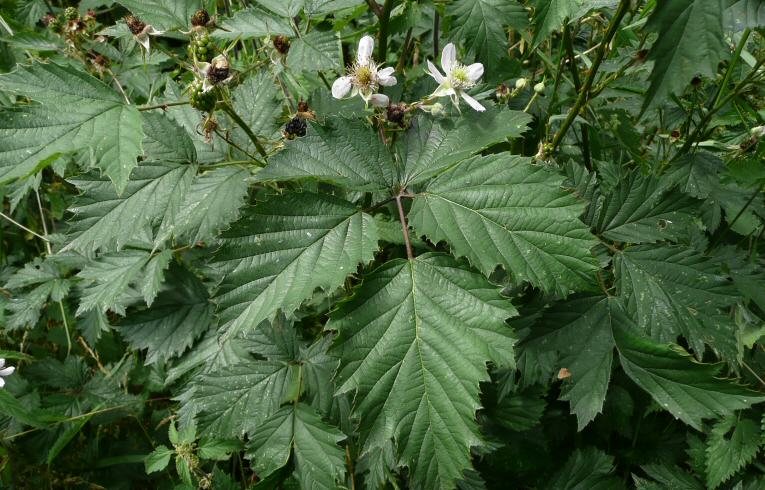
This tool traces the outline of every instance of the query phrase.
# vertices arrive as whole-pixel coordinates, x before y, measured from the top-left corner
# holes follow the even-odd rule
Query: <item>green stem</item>
[[[144,111],[156,109],[162,109],[164,110],[169,107],[185,105],[189,104],[189,101],[174,101],[176,102],[171,102],[149,105],[139,106],[138,109],[140,111]]]
[[[589,93],[600,65],[605,57],[608,47],[628,9],[629,5],[629,0],[621,0],[616,12],[602,41],[594,59],[592,65],[574,106],[570,110],[560,129],[556,134],[552,142],[552,150],[556,151],[566,133],[573,123],[576,117],[587,102],[589,97]]]
[[[221,106],[223,110],[227,113],[236,124],[240,126],[254,144],[259,154],[266,160],[268,156],[267,153],[256,135],[252,131],[249,127],[233,109],[229,104],[225,104]]]
[[[378,62],[383,63],[385,62],[387,54],[387,49],[389,30],[389,26],[390,16],[394,1],[392,0],[386,0],[379,16],[380,32],[379,30]]]
[[[398,210],[400,222],[402,227],[402,231],[405,243],[407,255],[408,260],[413,260],[414,258],[413,252],[410,240],[408,225],[406,217],[401,200],[402,196],[402,193],[399,193],[395,198]]]
[[[711,107],[716,107],[719,103],[728,84],[732,73],[736,65],[742,51],[749,37],[751,32],[749,28],[746,28],[743,32],[732,58],[728,66],[723,79],[719,87],[713,103]]]
[[[581,91],[581,83],[577,66],[570,29],[568,23],[564,27],[564,44],[569,60],[569,67],[572,74],[572,78],[577,92]],[[592,166],[590,154],[589,141],[589,131],[587,125],[584,124],[580,125],[582,136],[582,146],[581,148],[585,166],[588,170],[592,171]]]

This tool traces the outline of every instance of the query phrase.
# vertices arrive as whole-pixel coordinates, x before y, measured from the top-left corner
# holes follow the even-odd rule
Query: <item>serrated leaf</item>
[[[532,45],[536,47],[553,32],[562,29],[565,22],[573,22],[588,12],[589,8],[595,8],[589,5],[596,3],[588,0],[536,0],[535,5],[534,22],[535,30]]]
[[[426,254],[410,261],[393,260],[367,277],[354,296],[334,314],[327,328],[337,330],[339,334],[335,349],[342,362],[337,376],[339,393],[356,391],[356,410],[361,416],[361,430],[365,454],[380,451],[395,440],[400,465],[409,466],[411,482],[422,488],[451,488],[470,465],[469,448],[481,442],[474,414],[479,407],[479,382],[489,380],[485,364],[491,360],[501,366],[513,365],[513,332],[503,321],[516,313],[511,304],[481,276],[450,257],[440,254]]]
[[[77,275],[89,283],[84,289],[77,312],[77,316],[94,309],[104,312],[110,309],[121,315],[125,314],[125,303],[123,299],[131,285],[137,282],[144,267],[148,263],[151,256],[149,252],[136,250],[126,250],[121,252],[105,254],[93,261]],[[133,298],[126,298],[128,302]]]
[[[620,489],[624,487],[619,480],[612,476],[614,469],[613,462],[614,458],[595,448],[589,447],[584,449],[577,449],[568,459],[563,467],[550,479],[545,488],[551,490],[561,490],[612,489]]]
[[[467,160],[435,179],[416,197],[410,214],[411,224],[419,235],[426,235],[433,242],[447,241],[456,256],[467,256],[471,262],[488,276],[499,265],[504,266],[516,282],[528,280],[532,285],[564,295],[576,290],[592,288],[592,276],[596,268],[596,260],[589,251],[597,242],[578,218],[585,207],[577,198],[561,189],[562,177],[530,163],[528,158],[500,154]]]
[[[108,175],[120,193],[125,189],[131,171],[137,164],[137,157],[142,154],[143,133],[140,114],[134,106],[125,104],[120,95],[95,78],[70,66],[36,63],[29,66],[22,66],[13,72],[0,76],[0,87],[12,93],[27,96],[44,104],[20,106],[5,110],[0,120],[0,181],[4,182],[30,174],[60,154],[86,148],[90,150],[97,166]]]
[[[490,417],[504,427],[514,431],[525,431],[533,428],[540,424],[547,404],[544,398],[544,392],[538,388],[534,388],[520,392],[511,394],[503,398],[489,413]]]
[[[212,267],[225,275],[215,298],[220,307],[221,320],[226,324],[226,337],[245,330],[251,330],[264,320],[272,317],[279,310],[289,313],[293,311],[318,288],[330,290],[341,285],[346,276],[354,272],[359,264],[369,262],[377,248],[377,236],[373,218],[346,201],[324,194],[302,193],[275,197],[250,209],[244,217],[221,237],[221,246],[213,260]]]
[[[177,266],[173,266],[168,273],[168,283],[173,285],[159,294],[151,308],[131,314],[120,323],[118,329],[128,343],[135,349],[147,349],[146,364],[152,364],[158,361],[165,361],[186,351],[201,334],[210,328],[213,323],[213,308],[204,285],[190,272]]]
[[[286,61],[286,66],[297,73],[304,71],[314,72],[341,68],[342,64],[340,40],[339,35],[331,30],[327,31],[313,30],[293,40]]]
[[[676,191],[657,178],[644,176],[638,171],[634,171],[626,177],[620,180],[613,191],[604,196],[595,224],[597,231],[610,240],[631,243],[648,243],[664,240],[677,240],[691,226],[699,205],[698,201]]]
[[[345,453],[337,444],[346,438],[339,430],[326,424],[311,408],[304,404],[300,403],[284,407],[274,414],[259,427],[257,432],[250,441],[247,457],[252,460],[255,470],[265,478],[287,464],[291,453],[295,456],[295,474],[301,489],[332,490],[338,488],[338,482],[342,481],[345,474]]]
[[[532,119],[530,115],[520,111],[488,110],[482,113],[472,112],[466,113],[457,119],[438,119],[430,117],[419,117],[413,120],[412,127],[406,132],[403,150],[405,161],[405,167],[402,181],[408,185],[424,182],[456,163],[495,143],[502,142],[509,138],[517,138],[525,132]]]
[[[641,469],[648,475],[659,483],[661,489],[670,488],[674,490],[703,490],[703,486],[691,475],[685,472],[681,467],[672,465],[662,464],[641,465]]]
[[[161,287],[165,277],[165,271],[169,266],[172,259],[172,250],[164,250],[159,253],[152,256],[144,270],[144,277],[142,281],[141,292],[148,307],[151,306]]]
[[[707,441],[706,456],[707,483],[709,489],[713,490],[726,481],[738,471],[749,463],[757,455],[760,445],[760,429],[755,422],[747,418],[740,418],[728,417],[714,424]]]
[[[144,461],[145,469],[146,473],[149,474],[155,472],[164,470],[168,465],[171,457],[175,452],[163,445],[158,445],[151,453],[147,455]]]
[[[186,31],[190,24],[190,20],[195,11],[202,7],[199,0],[174,0],[170,1],[156,0],[118,0],[118,2],[138,17],[144,22],[151,25],[159,30],[167,31],[182,27]]]
[[[729,317],[719,311],[738,303],[739,294],[734,285],[722,273],[719,261],[702,255],[693,249],[678,245],[647,245],[629,248],[615,256],[615,285],[620,296],[624,297],[626,306],[638,325],[652,338],[660,342],[676,342],[679,335],[684,335],[700,359],[705,343],[731,358],[735,358],[735,332],[737,328]]]
[[[120,249],[133,238],[142,236],[154,226],[164,223],[173,223],[179,211],[180,201],[186,193],[196,172],[196,166],[165,163],[144,163],[136,168],[122,195],[118,196],[108,181],[91,174],[69,180],[83,192],[70,209],[75,215],[71,230],[74,238],[62,249],[79,251],[85,254],[90,254],[100,249]]]
[[[254,76],[249,77],[233,91],[234,103],[234,109],[247,124],[253,133],[268,140],[275,139],[281,136],[279,124],[277,120],[282,114],[283,109],[282,98],[278,89],[268,72],[262,72]],[[237,125],[233,131],[241,145],[253,152],[257,151],[250,139]]]
[[[158,161],[181,162],[195,163],[197,159],[194,144],[187,132],[177,123],[160,112],[154,111],[145,111],[142,115],[145,135],[143,145],[149,160]]]
[[[719,378],[723,364],[704,364],[695,362],[689,354],[678,347],[656,344],[615,323],[613,333],[622,367],[629,377],[639,386],[650,394],[659,405],[687,424],[700,431],[702,419],[730,415],[736,410],[745,409],[764,400],[765,398],[730,380]]]
[[[271,11],[283,17],[288,17],[286,18],[294,17],[300,13],[305,3],[305,0],[259,0],[256,2]]]
[[[724,0],[678,0],[670,2],[658,2],[646,25],[646,30],[658,33],[658,37],[647,57],[655,62],[650,77],[650,84],[643,102],[643,111],[655,106],[671,95],[680,95],[695,75],[714,77],[718,63],[728,50],[723,35],[723,24],[725,5]],[[697,27],[704,25],[703,30]]]
[[[111,330],[111,326],[105,313],[98,309],[94,309],[86,313],[80,318],[77,319],[76,326],[88,343],[90,345],[96,345],[102,334]]]
[[[525,28],[528,22],[528,14],[524,7],[518,3],[505,0],[460,0],[449,6],[447,14],[455,16],[454,24],[455,28],[452,33],[453,38],[463,40],[470,58],[483,62],[489,74],[495,73],[508,56],[508,37],[504,27],[508,25],[519,30]]]
[[[736,27],[742,26],[753,29],[759,28],[765,26],[765,4],[760,0],[732,0],[725,14],[729,19],[731,24]]]
[[[331,182],[351,189],[370,191],[390,189],[395,180],[395,169],[390,152],[381,142],[378,134],[363,121],[357,119],[329,118],[324,124],[310,123],[305,136],[286,143],[284,150],[270,158],[269,165],[256,175],[259,181],[278,180],[316,179]]]
[[[281,35],[290,36],[295,34],[288,20],[278,16],[261,8],[255,7],[251,7],[248,9],[240,10],[229,19],[224,20],[221,24],[222,29],[215,30],[213,34],[216,38],[231,39],[248,39],[269,36]]]
[[[697,151],[678,158],[663,177],[660,182],[668,187],[676,184],[681,191],[695,198],[704,199],[708,197],[720,187],[719,174],[725,167],[721,159],[716,155],[702,151]]]
[[[531,330],[530,336],[524,339],[524,351],[547,352],[551,351],[561,353],[557,365],[559,369],[565,368],[571,376],[563,380],[560,399],[569,401],[571,405],[571,412],[577,416],[578,427],[580,431],[602,411],[609,384],[613,359],[614,340],[612,335],[613,301],[604,296],[584,296],[557,303],[551,308],[544,311],[543,315]]]

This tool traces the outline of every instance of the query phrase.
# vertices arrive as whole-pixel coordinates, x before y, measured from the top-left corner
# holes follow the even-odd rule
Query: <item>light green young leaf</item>
[[[325,31],[313,30],[293,40],[285,64],[292,70],[298,73],[305,71],[312,72],[339,69],[342,65],[341,48],[339,35],[331,30]]]
[[[306,193],[277,196],[250,209],[244,217],[221,237],[222,246],[216,254],[211,265],[224,276],[215,299],[219,305],[221,318],[228,338],[244,330],[251,330],[280,310],[289,313],[293,311],[318,288],[331,290],[341,285],[346,277],[356,271],[357,265],[371,261],[377,248],[377,234],[372,217],[362,212],[351,203],[325,194]]]
[[[169,463],[171,457],[175,452],[163,445],[158,445],[151,453],[147,455],[144,461],[146,474],[149,474],[155,472],[164,470]]]
[[[707,440],[706,456],[707,484],[709,489],[713,490],[726,481],[738,471],[749,463],[757,455],[761,442],[760,428],[757,423],[747,418],[740,419],[731,416],[717,422],[712,429]]]
[[[694,361],[692,357],[678,346],[661,345],[639,336],[634,330],[630,331],[618,324],[614,324],[613,335],[620,357],[622,367],[626,373],[637,385],[650,394],[659,405],[684,422],[697,430],[701,430],[702,419],[730,415],[736,410],[745,409],[764,400],[765,398],[731,380],[720,378],[722,364],[703,364]]]
[[[654,67],[650,77],[650,84],[643,102],[643,111],[655,107],[672,94],[679,95],[687,87],[694,76],[714,77],[719,62],[728,51],[723,34],[723,25],[725,5],[725,0],[677,0],[669,2],[658,2],[646,25],[646,31],[658,33],[658,37],[647,58],[654,61]]]
[[[565,295],[573,290],[592,289],[597,263],[590,250],[597,242],[588,229],[578,218],[585,206],[574,195],[561,190],[562,177],[532,164],[528,158],[500,154],[468,159],[435,179],[416,197],[411,212],[411,224],[419,235],[425,235],[433,242],[447,241],[456,256],[467,256],[471,262],[488,276],[499,265],[504,266],[516,282],[528,280],[533,286]]]
[[[337,489],[345,474],[345,452],[337,444],[346,438],[339,430],[327,424],[309,407],[302,403],[283,407],[260,426],[248,445],[247,457],[253,461],[254,468],[262,477],[266,477],[287,464],[290,454],[294,454],[295,468],[295,475],[302,490],[332,490]]]
[[[480,407],[479,382],[489,380],[485,364],[490,360],[501,366],[513,366],[513,332],[504,320],[517,313],[510,302],[499,294],[499,289],[466,266],[443,254],[426,254],[410,261],[394,260],[369,275],[353,297],[336,311],[327,327],[339,332],[335,350],[342,360],[337,377],[340,393],[356,391],[356,412],[362,416],[360,429],[365,453],[374,454],[396,441],[399,464],[408,467],[413,485],[420,488],[439,489],[452,488],[470,466],[470,448],[481,443],[474,412]]]
[[[13,72],[0,76],[0,87],[9,92],[29,97],[45,105],[32,104],[4,110],[0,123],[0,183],[27,175],[48,164],[59,154],[86,148],[90,150],[96,164],[114,183],[119,194],[125,189],[131,171],[137,164],[137,157],[142,154],[143,133],[140,114],[134,106],[126,105],[119,94],[95,78],[70,66],[36,63],[29,66],[21,66]]]
[[[530,115],[520,111],[496,110],[488,110],[482,113],[472,111],[463,115],[456,119],[438,119],[430,117],[420,117],[413,120],[412,127],[407,131],[402,151],[406,163],[402,182],[407,185],[425,182],[450,166],[496,143],[521,136],[526,130],[532,119]]]

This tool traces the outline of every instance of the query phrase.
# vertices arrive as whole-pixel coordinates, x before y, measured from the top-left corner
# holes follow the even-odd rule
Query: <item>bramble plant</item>
[[[31,0],[0,3],[0,487],[24,489],[473,489],[764,489],[765,397],[765,200],[765,108],[765,0],[81,0]]]

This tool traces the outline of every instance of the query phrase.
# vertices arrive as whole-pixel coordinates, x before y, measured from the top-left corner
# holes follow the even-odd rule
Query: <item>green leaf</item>
[[[707,468],[707,480],[708,488],[712,490],[716,488],[753,460],[758,453],[761,442],[760,429],[757,423],[747,418],[726,417],[715,424],[710,433],[707,442],[706,456]]]
[[[266,139],[276,139],[281,136],[280,125],[277,120],[282,114],[283,110],[282,97],[277,86],[268,73],[264,71],[247,79],[233,91],[234,103],[234,109],[247,124],[254,134]],[[257,151],[250,139],[239,126],[235,126],[234,133],[240,145],[253,152]]]
[[[561,30],[566,23],[575,21],[585,15],[589,10],[614,3],[612,1],[594,0],[535,0],[535,8],[534,21],[535,31],[532,46],[536,47],[553,32]]]
[[[196,172],[196,166],[165,163],[144,163],[135,169],[122,195],[118,196],[108,181],[90,174],[69,180],[83,192],[70,210],[75,215],[71,230],[73,238],[62,250],[75,250],[88,255],[100,249],[120,249],[133,238],[143,236],[155,226],[163,223],[167,226],[174,222],[179,212],[181,202]]]
[[[273,14],[261,8],[255,7],[250,7],[249,9],[241,10],[236,13],[229,19],[223,20],[221,24],[222,29],[215,30],[213,34],[215,38],[230,39],[249,39],[267,36],[283,35],[290,36],[295,34],[288,20]]]
[[[151,453],[147,455],[144,461],[146,474],[149,474],[155,472],[164,470],[168,465],[171,457],[175,452],[163,445],[159,445]]]
[[[29,66],[21,66],[13,72],[0,76],[0,87],[12,93],[27,96],[45,105],[32,104],[4,110],[0,123],[0,183],[25,176],[48,163],[59,154],[86,148],[90,150],[95,162],[114,183],[119,194],[125,189],[132,169],[137,165],[137,157],[142,154],[143,134],[140,113],[134,106],[125,104],[120,95],[98,80],[69,66],[37,63]]]
[[[187,132],[177,123],[160,112],[156,111],[146,111],[142,113],[145,135],[143,143],[145,152],[150,160],[157,161],[182,162],[194,163],[197,159],[196,151],[193,142]]]
[[[240,216],[242,207],[247,196],[249,173],[246,169],[230,167],[222,167],[207,171],[195,177],[180,207],[180,211],[173,221],[168,226],[161,230],[158,240],[162,241],[171,235],[184,239],[187,243],[194,244],[216,238],[220,231],[227,227]]]
[[[328,118],[324,124],[310,123],[305,136],[286,143],[285,149],[270,158],[269,165],[257,174],[257,179],[261,181],[276,180],[318,179],[353,189],[366,191],[385,190],[393,186],[395,181],[393,160],[390,153],[380,140],[379,135],[363,121],[358,119]]]
[[[723,364],[703,364],[694,361],[690,355],[679,347],[656,344],[615,323],[613,333],[620,356],[622,368],[635,383],[650,394],[659,405],[687,424],[700,431],[702,419],[730,415],[736,410],[747,408],[754,404],[765,400],[763,396],[731,381],[719,377]]]
[[[73,422],[65,424],[61,432],[49,449],[46,458],[47,465],[50,466],[60,453],[83,428],[88,421],[95,415],[93,414],[87,414]]]
[[[173,120],[184,129],[193,142],[199,163],[217,163],[228,159],[226,150],[228,145],[217,136],[213,136],[213,144],[207,141],[203,132],[199,132],[198,129],[200,122],[200,112],[188,105],[173,106],[173,108],[165,113],[165,116]],[[187,94],[173,80],[167,80],[164,98],[161,102],[173,102],[186,98]],[[220,28],[215,32],[221,32]]]
[[[679,466],[664,464],[641,465],[641,469],[660,484],[659,488],[662,489],[670,488],[674,490],[703,490],[703,486],[691,475],[687,473]]]
[[[199,445],[199,457],[203,459],[222,461],[228,460],[231,457],[232,453],[236,453],[242,450],[242,445],[240,441],[236,440],[208,439],[203,439]]]
[[[77,276],[90,283],[84,288],[77,315],[96,309],[104,313],[109,309],[121,315],[125,315],[125,304],[122,296],[128,296],[127,301],[131,300],[128,294],[130,285],[136,283],[142,270],[151,257],[149,252],[134,250],[126,250],[121,252],[105,254],[86,266]]]
[[[412,126],[406,133],[402,151],[405,161],[405,168],[402,182],[408,185],[425,182],[450,166],[496,143],[503,142],[509,138],[517,138],[525,132],[532,119],[530,115],[520,111],[494,110],[490,109],[482,113],[472,111],[463,115],[456,119],[438,119],[431,117],[419,117],[412,120]]]
[[[5,389],[0,389],[0,414],[11,416],[20,422],[35,427],[40,428],[44,427],[43,422],[39,420],[37,416],[31,412],[16,398]]]
[[[337,69],[342,67],[341,49],[339,35],[331,30],[327,31],[313,30],[293,40],[286,61],[286,66],[297,73],[305,71],[313,72]]]
[[[547,404],[544,398],[544,392],[536,387],[525,391],[511,394],[503,398],[489,413],[490,417],[504,427],[514,431],[524,431],[529,430],[541,424],[541,420]]]
[[[156,0],[118,0],[119,3],[129,10],[142,21],[160,30],[167,31],[182,28],[186,31],[190,24],[190,19],[194,12],[202,7],[199,0],[174,0],[170,1]]]
[[[699,202],[672,188],[668,188],[662,180],[644,176],[638,171],[634,171],[625,178],[620,179],[615,189],[604,197],[597,219],[596,230],[610,240],[632,243],[648,243],[664,240],[678,240],[692,224],[694,217],[699,207]]]
[[[558,363],[559,369],[566,368],[571,376],[563,380],[560,399],[569,401],[571,405],[571,412],[577,416],[578,427],[580,431],[602,411],[609,384],[613,359],[614,342],[612,332],[614,317],[620,317],[612,300],[604,296],[585,296],[557,303],[551,308],[547,310],[531,330],[530,336],[524,339],[524,351],[545,352],[553,351],[561,354]]]
[[[737,27],[742,25],[752,29],[756,29],[765,26],[765,4],[760,0],[731,0],[730,5],[726,11],[726,14],[733,25]]]
[[[432,181],[422,194],[417,195],[411,211],[411,224],[419,235],[427,235],[433,243],[447,240],[456,256],[467,256],[471,262],[488,276],[500,264],[519,282],[527,279],[532,285],[564,295],[574,290],[591,289],[597,262],[589,251],[597,242],[578,218],[585,206],[574,196],[561,190],[562,177],[530,163],[528,158],[499,154],[467,160]]]
[[[305,0],[258,0],[258,3],[269,10],[283,17],[288,17],[288,18],[297,16],[303,8]]]
[[[597,449],[590,447],[583,449],[577,449],[568,459],[565,464],[550,480],[545,487],[550,490],[586,490],[595,489],[602,490],[614,488],[619,489],[625,488],[616,477],[612,476],[614,469],[613,458]]]
[[[147,349],[146,364],[152,364],[158,361],[165,361],[186,351],[201,334],[210,328],[213,323],[213,307],[209,300],[206,288],[192,273],[178,266],[173,266],[168,273],[168,283],[173,286],[160,293],[151,308],[128,315],[117,328],[133,349]]]
[[[144,277],[142,281],[141,291],[147,306],[151,306],[161,287],[165,277],[165,271],[169,266],[172,259],[172,250],[164,250],[159,253],[152,256],[144,270]]]
[[[408,466],[413,485],[423,488],[452,488],[465,469],[470,468],[470,447],[481,444],[474,413],[479,407],[479,382],[489,380],[485,363],[492,361],[501,366],[513,366],[513,333],[503,321],[517,313],[508,300],[480,275],[445,254],[426,254],[410,261],[393,260],[366,278],[354,296],[334,314],[327,328],[337,330],[339,334],[335,349],[342,361],[337,377],[339,394],[356,390],[356,411],[361,417],[361,431],[365,452],[378,452],[396,440],[399,464]]]
[[[646,31],[658,33],[658,37],[647,58],[654,61],[654,67],[650,77],[650,84],[643,102],[643,111],[654,107],[671,95],[680,95],[694,76],[699,75],[711,78],[715,76],[718,63],[728,51],[723,34],[723,25],[725,0],[677,0],[670,2],[658,2],[646,25]]]
[[[482,61],[490,75],[494,73],[508,59],[508,37],[504,26],[509,25],[519,30],[525,28],[528,23],[528,15],[524,7],[518,3],[505,0],[460,0],[447,7],[447,14],[455,16],[454,24],[455,28],[452,33],[453,38],[462,39],[468,51],[468,56],[478,61]]]
[[[212,265],[224,277],[215,299],[220,307],[221,321],[227,324],[225,334],[229,337],[243,330],[251,330],[264,320],[272,317],[280,309],[286,313],[293,311],[318,288],[331,290],[341,285],[346,277],[354,272],[359,264],[371,261],[377,248],[377,235],[373,218],[346,201],[328,195],[307,193],[277,196],[254,207],[221,238],[221,247],[215,255]]]
[[[284,407],[274,414],[260,426],[248,445],[247,457],[253,461],[253,466],[259,475],[266,477],[286,465],[292,452],[295,463],[295,474],[301,489],[333,490],[338,488],[338,482],[342,482],[345,474],[345,452],[337,444],[346,438],[339,430],[326,424],[311,408],[304,404],[299,403],[294,405]]]
[[[647,245],[629,248],[614,257],[616,285],[619,295],[625,298],[627,308],[639,327],[652,338],[660,342],[676,342],[679,335],[684,335],[700,359],[705,343],[725,354],[730,359],[736,356],[736,349],[734,340],[736,327],[724,310],[737,303],[740,297],[733,283],[722,275],[719,261],[702,255],[693,249],[677,245]]]

